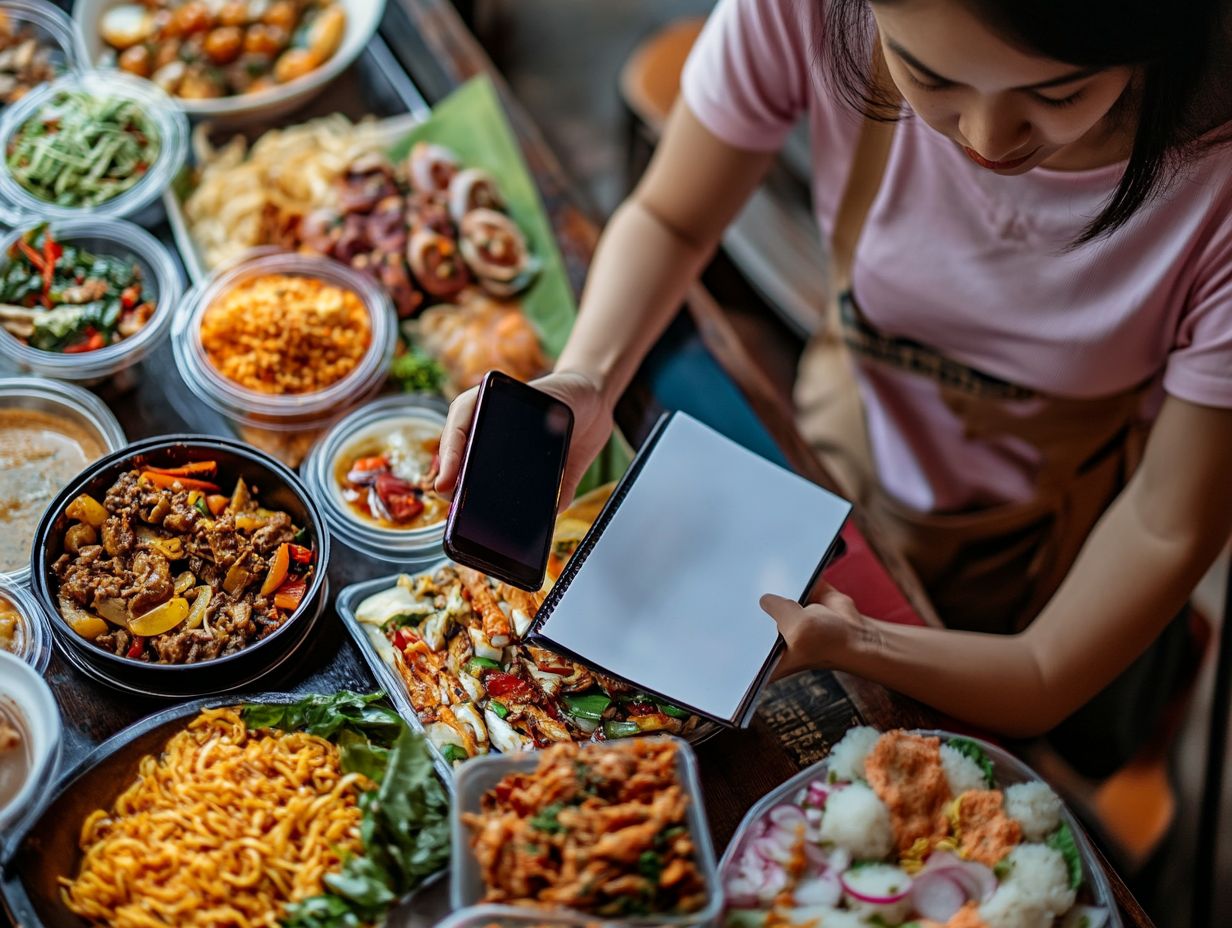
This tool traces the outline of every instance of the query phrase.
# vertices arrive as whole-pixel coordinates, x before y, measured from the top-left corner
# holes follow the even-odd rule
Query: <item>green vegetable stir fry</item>
[[[141,269],[133,260],[107,255],[96,255],[75,246],[59,243],[49,227],[41,226],[24,234],[9,250],[6,265],[0,276],[0,323],[6,331],[34,349],[60,353],[79,353],[100,349],[137,334],[151,319],[157,305],[144,286]]]
[[[16,181],[36,198],[67,207],[90,207],[105,203],[135,186],[159,155],[160,139],[153,122],[138,102],[127,99],[101,97],[78,91],[66,91],[57,95],[48,106],[25,122],[10,140],[6,154],[8,167]]]

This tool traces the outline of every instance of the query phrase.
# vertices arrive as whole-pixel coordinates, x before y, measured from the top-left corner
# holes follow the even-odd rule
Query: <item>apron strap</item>
[[[852,161],[836,214],[831,239],[831,264],[836,293],[841,294],[850,289],[852,268],[856,249],[869,213],[882,183],[897,122],[876,115],[870,102],[863,113]],[[879,91],[885,99],[897,101],[901,100],[889,76],[878,40],[874,37],[875,46],[871,66],[871,83],[874,95]]]

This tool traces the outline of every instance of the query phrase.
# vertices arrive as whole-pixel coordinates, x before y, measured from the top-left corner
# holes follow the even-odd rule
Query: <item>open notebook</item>
[[[747,725],[783,645],[774,621],[759,608],[760,595],[770,592],[802,600],[833,550],[851,504],[746,449],[681,412],[662,418],[539,610],[531,630],[531,639],[672,703],[726,725]]]

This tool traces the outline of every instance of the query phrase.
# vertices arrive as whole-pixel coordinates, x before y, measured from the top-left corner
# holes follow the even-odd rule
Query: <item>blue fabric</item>
[[[683,411],[759,455],[786,468],[790,466],[778,447],[738,388],[705,348],[686,314],[682,313],[656,345],[644,365],[655,400],[665,409]]]

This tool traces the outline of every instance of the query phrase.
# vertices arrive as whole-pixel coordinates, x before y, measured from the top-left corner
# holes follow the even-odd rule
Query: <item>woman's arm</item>
[[[782,597],[763,597],[763,607],[776,618],[789,646],[785,672],[819,665],[848,671],[898,690],[961,720],[1012,736],[1034,735],[1052,728],[1106,686],[1147,647],[1177,613],[1232,532],[1232,410],[1205,407],[1169,397],[1153,427],[1141,467],[1092,532],[1064,583],[1033,623],[1019,635],[1004,636],[903,626],[877,622],[858,614],[848,598],[828,589],[819,603],[804,608]]]
[[[583,293],[579,316],[555,368],[557,373],[535,383],[573,406],[577,419],[562,499],[569,500],[579,478],[609,437],[611,411],[642,360],[679,307],[687,289],[711,255],[724,229],[760,182],[774,157],[773,153],[746,151],[728,145],[706,129],[683,103],[676,104],[647,172],[632,195],[616,211],[600,239]],[[452,403],[441,447],[441,472],[435,487],[446,494],[453,490],[473,412],[473,390]]]

